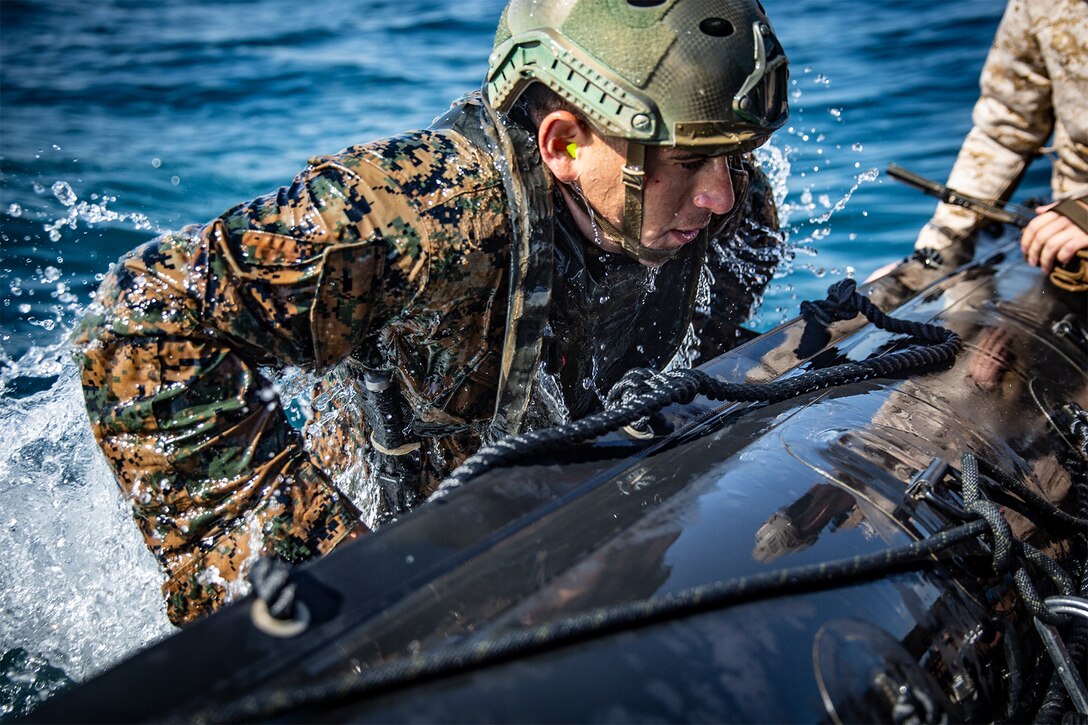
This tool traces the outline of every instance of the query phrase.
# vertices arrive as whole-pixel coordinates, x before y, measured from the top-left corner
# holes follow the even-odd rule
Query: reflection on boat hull
[[[284,717],[389,721],[605,721],[630,720],[883,721],[912,716],[921,722],[1031,717],[1049,680],[1049,660],[1011,576],[993,572],[987,543],[961,543],[938,563],[786,592],[602,636],[364,697],[312,698],[315,683],[338,683],[404,658],[482,642],[598,608],[677,595],[706,584],[885,552],[959,525],[965,497],[957,481],[962,454],[971,453],[1068,513],[1074,511],[1074,480],[1085,464],[1068,421],[1069,412],[1088,407],[1088,377],[1083,346],[1054,325],[1084,307],[1084,298],[1057,291],[1015,255],[1014,241],[991,238],[989,256],[945,278],[910,264],[866,291],[898,317],[948,326],[966,341],[954,366],[920,375],[855,383],[773,405],[718,404],[704,399],[662,411],[670,433],[648,442],[611,435],[570,456],[496,470],[296,573],[298,592],[313,616],[308,630],[291,640],[269,637],[251,626],[249,599],[224,610],[40,709],[38,719],[141,719],[237,712],[222,707],[256,693],[255,703],[309,688],[310,699]],[[830,325],[820,349],[804,349],[805,322],[791,322],[707,364],[705,371],[733,382],[766,380],[908,344],[857,319]],[[1068,532],[1044,525],[1022,496],[992,487],[1016,540],[1030,542],[1079,577],[1085,553]],[[899,281],[926,273],[935,277],[917,294]]]

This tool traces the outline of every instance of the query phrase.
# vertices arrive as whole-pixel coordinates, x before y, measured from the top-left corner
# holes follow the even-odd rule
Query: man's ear
[[[578,154],[576,150],[572,153],[568,149],[576,149],[590,142],[589,132],[577,116],[567,110],[557,110],[544,117],[538,127],[538,146],[542,160],[558,181],[569,184],[578,178],[580,169],[577,160]]]

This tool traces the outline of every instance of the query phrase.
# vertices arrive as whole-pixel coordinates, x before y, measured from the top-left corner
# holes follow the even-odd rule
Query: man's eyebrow
[[[728,156],[728,153],[716,152],[707,152],[696,149],[689,149],[673,147],[663,149],[663,155],[669,159],[708,159],[723,156]]]

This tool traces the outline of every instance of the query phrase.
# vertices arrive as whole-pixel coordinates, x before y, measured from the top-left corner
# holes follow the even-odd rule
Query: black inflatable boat
[[[794,722],[1016,720],[1076,711],[1083,672],[1086,522],[1085,441],[1088,401],[1085,296],[1060,291],[1021,259],[1014,237],[993,231],[980,240],[976,261],[946,276],[914,259],[861,291],[896,318],[945,326],[964,340],[954,364],[811,391],[777,404],[714,402],[702,396],[654,415],[651,435],[609,434],[587,444],[493,469],[376,532],[290,574],[296,604],[287,622],[269,617],[265,600],[250,596],[47,703],[30,717],[39,721],[214,720],[331,720],[455,722],[728,721]],[[836,321],[809,315],[762,335],[701,368],[716,379],[744,383],[780,380],[909,347],[911,341],[856,318]]]

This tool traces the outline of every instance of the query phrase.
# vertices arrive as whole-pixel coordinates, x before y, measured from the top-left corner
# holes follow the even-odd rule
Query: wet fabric
[[[681,249],[677,256],[658,269],[647,268],[627,256],[603,252],[578,231],[561,194],[556,192],[555,263],[553,298],[545,360],[548,370],[558,375],[566,407],[572,420],[601,409],[610,388],[633,367],[661,370],[674,361],[682,365],[692,365],[725,352],[751,337],[739,326],[747,319],[785,253],[770,182],[748,156],[738,162],[750,181],[736,213],[709,226],[717,231],[713,239],[704,234]]]
[[[328,551],[360,526],[356,508],[337,491],[321,462],[344,455],[343,428],[310,449],[288,423],[270,381],[261,375],[261,366],[295,365],[320,371],[350,355],[397,359],[400,388],[422,426],[450,430],[445,451],[429,450],[428,464],[444,473],[455,459],[442,457],[450,450],[463,458],[479,444],[472,424],[490,419],[506,300],[505,265],[508,228],[501,182],[490,157],[455,133],[422,131],[351,148],[336,156],[314,159],[289,187],[239,206],[204,227],[160,237],[123,258],[98,291],[95,308],[77,330],[85,395],[93,430],[114,470],[148,545],[168,574],[164,589],[171,621],[186,622],[221,605],[237,592],[239,578],[258,555],[273,553],[294,561]],[[365,427],[348,434],[365,440]]]
[[[1043,153],[1053,162],[1051,186],[1054,200],[1088,196],[1088,4],[1082,0],[1009,0],[980,79],[981,93],[972,113],[973,127],[964,142],[946,185],[964,194],[987,200],[1006,200],[1015,189],[1029,163]],[[942,203],[918,238],[915,246],[944,249],[973,231],[983,222],[978,216],[960,207]]]
[[[556,205],[562,210],[556,222],[554,301],[550,318],[552,331],[549,367],[559,375],[565,403],[573,420],[602,408],[601,401],[615,382],[630,368],[647,367],[659,370],[674,357],[688,330],[707,241],[704,235],[682,249],[680,254],[658,269],[651,269],[624,255],[606,253],[584,240],[564,206]]]
[[[343,492],[358,494],[373,461],[361,379],[363,367],[391,368],[421,447],[419,493],[424,496],[479,445],[492,422],[506,341],[511,233],[509,198],[494,153],[448,124],[346,149],[335,156],[315,158],[290,186],[231,209],[211,223],[157,238],[127,255],[107,276],[75,336],[90,421],[147,544],[164,568],[168,617],[175,623],[186,623],[223,605],[244,590],[243,576],[258,557],[273,554],[294,562],[327,552],[353,533],[365,532],[360,510]],[[705,246],[693,244],[688,261],[664,272],[652,300],[676,312],[668,331],[658,336],[651,321],[642,325],[645,342],[623,334],[600,380],[603,386],[628,362],[665,363],[689,327]],[[313,414],[303,435],[292,428],[266,370],[289,365],[322,374],[312,396]],[[642,268],[596,275],[618,299],[638,299],[647,274]],[[594,340],[628,322],[626,309],[586,333]],[[593,367],[581,350],[567,348],[575,371]],[[467,103],[461,112],[485,124],[479,104]],[[578,248],[572,235],[564,259],[573,265]]]

